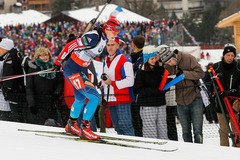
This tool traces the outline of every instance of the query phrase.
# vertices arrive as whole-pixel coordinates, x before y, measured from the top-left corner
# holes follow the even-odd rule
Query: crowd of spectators
[[[63,22],[65,23],[60,22],[58,23],[47,23],[27,25],[21,24],[15,26],[11,25],[0,27],[0,33],[1,37],[6,37],[13,40],[16,47],[20,49],[21,52],[33,57],[36,49],[40,47],[46,47],[50,49],[50,50],[55,56],[59,54],[62,48],[66,43],[69,34],[73,34],[77,36],[81,36],[87,24],[82,22],[75,23]],[[150,21],[149,23],[145,22],[140,23],[132,23],[128,22],[122,23],[121,30],[119,34],[120,38],[126,43],[120,48],[123,54],[131,54],[131,49],[130,45],[134,36],[141,35],[145,37],[146,43],[150,43],[150,41],[154,39],[156,41],[154,45],[160,45],[163,41],[165,36],[166,37],[174,36],[175,31],[177,31],[177,25],[179,24],[178,20],[167,20],[163,19],[162,21]],[[99,22],[96,26],[100,26]]]

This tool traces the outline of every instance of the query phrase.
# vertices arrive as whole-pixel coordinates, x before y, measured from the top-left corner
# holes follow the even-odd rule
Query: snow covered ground
[[[10,122],[0,121],[0,142],[1,160],[64,160],[74,159],[91,160],[144,160],[148,159],[153,160],[157,159],[172,160],[212,160],[216,159],[221,160],[238,159],[240,151],[239,148],[227,147],[221,147],[216,145],[200,144],[195,144],[171,141],[164,145],[160,145],[140,143],[136,145],[154,148],[167,149],[178,149],[177,151],[171,152],[164,152],[151,150],[130,148],[100,144],[95,144],[93,143],[76,141],[59,138],[53,138],[38,136],[31,132],[26,132],[18,131],[18,129],[31,129],[38,130],[61,131],[65,130],[62,128],[50,127],[44,126]],[[128,144],[135,144],[131,142],[124,142]],[[133,139],[137,139],[140,137],[131,137]],[[130,136],[118,136],[119,137],[128,137]],[[164,140],[153,140],[156,141],[166,141]],[[144,137],[139,139],[145,139]],[[150,140],[154,139],[147,139]]]
[[[223,49],[211,49],[207,50],[201,50],[203,51],[205,56],[204,59],[200,59],[199,63],[200,63],[204,70],[205,70],[205,66],[207,66],[209,62],[215,63],[221,60],[221,59],[223,55]],[[210,56],[209,60],[207,60],[206,53],[208,52]]]

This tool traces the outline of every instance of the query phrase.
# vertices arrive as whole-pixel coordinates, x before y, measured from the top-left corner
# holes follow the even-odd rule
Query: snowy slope
[[[165,149],[171,149],[178,148],[178,150],[174,152],[164,152],[140,149],[126,148],[125,147],[113,146],[102,144],[94,144],[92,143],[75,141],[58,138],[53,138],[37,136],[31,132],[21,132],[16,130],[20,128],[23,129],[50,130],[55,131],[63,131],[63,128],[59,128],[35,125],[26,124],[20,123],[8,122],[0,121],[0,142],[1,160],[51,160],[70,160],[74,159],[91,160],[143,160],[149,159],[150,160],[160,159],[169,160],[212,160],[216,159],[221,160],[238,159],[240,151],[239,148],[225,147],[216,146],[210,145],[199,144],[195,144],[180,142],[168,141],[168,143],[164,145],[142,144],[138,144],[138,145],[151,147]],[[132,137],[132,139],[137,139],[137,137]]]

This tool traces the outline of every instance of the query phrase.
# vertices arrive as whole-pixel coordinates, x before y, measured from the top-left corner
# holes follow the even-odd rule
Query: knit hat
[[[9,51],[10,50],[14,47],[14,45],[13,41],[7,38],[3,38],[0,43],[0,48],[1,48],[5,49]]]
[[[121,24],[118,20],[114,18],[110,18],[105,24],[105,29],[111,31],[116,32],[120,32],[121,28],[120,26]]]
[[[145,64],[147,62],[149,58],[157,56],[157,52],[155,51],[155,47],[152,45],[150,45],[143,48],[143,60]]]
[[[173,59],[177,60],[176,56],[174,52],[170,51],[170,48],[168,47],[162,47],[159,51],[160,55],[160,59],[162,63],[166,63],[170,60]]]
[[[233,52],[236,58],[236,46],[232,44],[226,43],[228,44],[225,44],[223,52],[223,57],[226,53]]]
[[[162,45],[160,45],[157,47],[155,49],[156,52],[160,52],[160,50],[164,47],[168,47],[168,48],[170,47],[164,44]]]

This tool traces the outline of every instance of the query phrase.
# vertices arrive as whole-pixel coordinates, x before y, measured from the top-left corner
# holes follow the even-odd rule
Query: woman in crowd
[[[49,72],[45,73],[39,74],[32,76],[28,76],[27,79],[26,90],[26,94],[28,105],[29,110],[28,115],[28,121],[29,123],[45,125],[52,125],[56,126],[57,125],[56,121],[58,117],[57,116],[57,109],[55,105],[55,103],[60,95],[62,94],[63,88],[63,78],[62,73],[58,72],[59,73],[53,72]],[[41,71],[46,70],[53,68],[54,64],[52,60],[52,57],[50,52],[49,49],[41,47],[36,50],[34,57],[34,59],[31,64],[29,69],[29,73]]]
[[[143,137],[163,139],[168,139],[167,133],[166,112],[166,108],[165,91],[161,91],[158,89],[162,80],[163,75],[165,70],[160,64],[157,60],[157,52],[155,51],[155,47],[150,45],[143,48],[143,63],[141,67],[137,72],[136,77],[134,89],[138,96],[137,102],[140,106],[140,115],[142,119],[143,127]]]

